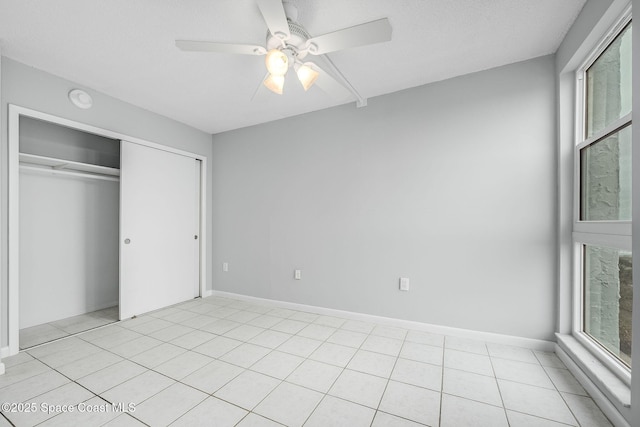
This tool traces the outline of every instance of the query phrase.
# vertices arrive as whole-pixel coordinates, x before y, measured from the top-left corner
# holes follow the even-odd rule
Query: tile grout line
[[[74,383],[95,395],[93,397],[97,397],[108,403],[113,404],[117,403],[115,401],[109,400],[106,397],[102,396],[103,393],[123,384],[131,379],[136,378],[142,375],[146,372],[150,370],[150,369],[143,366],[139,365],[147,369],[147,371],[143,372],[112,387],[98,394],[94,392],[75,380],[74,380],[63,373],[52,367],[49,368],[57,372],[61,375],[70,380],[70,382]],[[150,396],[146,399],[138,403],[136,403],[136,407],[141,404],[145,401],[156,395],[170,386],[167,387],[160,390],[156,393]],[[141,422],[146,425],[148,425],[130,413],[125,412],[137,420]],[[114,365],[110,365],[102,369],[105,369]],[[109,350],[103,349],[104,352]],[[91,375],[89,374],[84,376]],[[85,377],[81,377],[80,379]],[[43,363],[45,362],[40,361]],[[92,356],[87,356],[90,357]],[[127,360],[129,359],[124,359]],[[118,363],[120,362],[115,362]],[[132,362],[135,363],[137,362]],[[118,417],[113,417],[116,418]]]
[[[34,356],[33,357],[41,363],[46,366],[51,370],[66,378],[66,379],[70,381],[66,383],[52,389],[30,398],[28,399],[35,399],[43,395],[51,392],[56,390],[69,384],[75,384],[84,389],[94,396],[77,403],[73,405],[74,407],[95,397],[97,397],[105,401],[106,399],[85,387],[63,373],[54,368],[45,362]],[[65,412],[62,412],[46,419],[41,422],[43,422],[61,415]],[[14,426],[16,424],[10,423]]]
[[[333,327],[328,325],[323,325],[315,322],[315,320],[311,322],[303,322],[308,324],[307,326],[314,324],[321,326],[326,326],[335,329],[332,334],[327,337],[322,343],[328,343],[330,344],[341,345],[339,344],[332,343],[328,341],[334,334],[340,330],[359,333],[360,332],[343,329],[342,328],[341,326],[348,321],[347,319],[343,319],[344,321],[340,324],[342,325],[337,327]],[[351,361],[357,352],[359,351],[366,340],[366,338],[365,338],[359,347],[355,347],[345,346],[351,348],[355,348],[356,350],[347,363],[344,367],[342,366],[338,366],[330,364],[329,365],[338,367],[342,369],[342,370],[341,374],[336,378],[330,387],[331,388],[335,383],[338,380],[339,376],[346,370],[348,365]],[[319,403],[317,404],[309,415],[309,417],[310,417],[324,398],[328,395],[334,397],[336,396],[329,395],[327,390],[326,394],[322,392],[323,396]],[[367,334],[367,338],[372,335],[372,333],[376,326],[377,325],[373,324],[374,325],[371,329]],[[299,336],[305,338],[310,338],[303,336],[297,334],[304,329],[307,327],[302,327],[298,332],[291,336]],[[282,380],[278,378],[272,377],[282,382],[276,387],[276,388],[284,382],[288,384],[292,384],[292,383],[287,382],[286,379]],[[304,361],[299,364],[298,366],[300,366],[305,361],[309,360],[313,361],[318,362],[317,360],[311,359],[307,356]],[[314,390],[309,388],[305,386],[301,386],[296,384],[293,384],[293,385],[299,386],[312,391],[317,392],[317,390]],[[273,389],[268,395],[257,404],[254,408],[256,407],[270,395],[273,391]],[[338,398],[354,404],[360,405],[359,403],[350,401],[346,399]],[[295,312],[288,317],[284,320],[290,319],[291,321],[291,317],[295,316]],[[279,346],[274,349],[271,349],[271,351],[274,351],[281,346]],[[246,370],[251,370],[251,367],[247,368],[243,368]],[[259,362],[260,361],[256,361],[252,366]],[[259,373],[265,375],[269,375],[258,372]],[[291,374],[290,374],[286,377],[288,378]],[[319,362],[322,363],[327,363],[325,362]],[[302,312],[300,313],[304,313],[306,312]],[[329,316],[327,317],[331,317],[333,316]],[[257,371],[253,371],[251,372],[255,372]],[[281,344],[282,345],[285,343]],[[360,371],[355,371],[358,372]],[[308,421],[308,416],[307,419]]]
[[[581,424],[578,419],[576,415],[576,414],[567,401],[565,397],[560,390],[557,389],[557,387],[553,381],[549,378],[554,386],[556,391],[571,414],[579,427]],[[548,377],[548,374],[545,369],[545,373],[546,373]],[[608,421],[608,417],[607,419],[605,414],[605,417]]]
[[[258,416],[260,416],[271,420],[271,419],[260,414],[254,412],[255,407],[256,408],[274,392],[276,388],[277,388],[285,382],[285,380],[269,376],[271,378],[278,379],[276,380],[281,381],[270,391],[258,402],[250,409],[247,415],[245,415],[245,417],[249,415],[248,414],[253,413]],[[240,366],[239,367],[244,369],[244,371],[234,378],[234,379],[241,375],[245,372],[247,371],[256,372],[249,369],[273,351],[276,349],[269,349],[270,351],[262,357],[248,367],[244,367]],[[285,320],[289,320],[291,316],[295,315],[295,313],[293,313],[288,316],[281,319],[284,319],[272,326],[274,326],[280,323]],[[232,351],[236,349],[235,348],[220,356],[221,357],[222,357]],[[298,330],[298,332],[303,329],[307,327],[306,326]],[[293,338],[293,336],[297,336],[297,332],[296,334],[291,334]],[[222,389],[225,386],[221,386],[218,390]],[[247,341],[244,341],[243,344],[247,344]],[[257,372],[258,373],[262,375],[266,375],[265,374]],[[236,328],[232,328],[231,330],[227,331],[228,332]],[[233,379],[228,382],[225,385],[232,381]],[[276,332],[282,332],[277,330],[276,330]],[[217,396],[213,396],[213,392],[212,394],[213,398]],[[273,330],[270,327],[269,330]],[[304,359],[308,361],[308,358]],[[273,420],[271,421],[278,422],[274,420]],[[264,314],[266,315],[268,312]],[[233,366],[237,366],[239,365],[235,365]],[[274,310],[269,311],[270,312]],[[230,314],[231,315],[235,313]],[[276,347],[277,348],[280,346]]]
[[[374,422],[377,415],[378,411],[380,411],[380,406],[386,392],[392,376],[398,361],[401,353],[406,341],[406,336],[409,332],[406,332],[401,346],[395,359],[394,364],[389,375],[389,378],[387,378],[385,386],[377,406],[376,411],[369,427],[373,426],[373,422]]]
[[[212,307],[224,308],[225,307],[235,311],[225,316],[220,318],[212,316],[207,317],[211,317],[213,322],[225,319],[235,314],[244,312],[257,314],[258,315],[246,321],[242,322],[236,322],[239,324],[224,333],[227,333],[231,331],[244,325],[253,326],[264,330],[258,334],[265,331],[272,330],[278,332],[280,332],[272,328],[278,324],[285,320],[295,320],[290,318],[294,316],[298,313],[305,313],[307,312],[296,310],[288,310],[294,312],[285,317],[281,317],[279,322],[275,324],[268,328],[251,325],[248,323],[258,317],[266,315],[272,311],[277,310],[277,308],[272,308],[268,311],[264,311],[264,309],[262,309],[258,312],[247,309],[248,305],[244,304],[242,308],[237,308],[231,307],[235,305],[238,307],[235,302],[226,302],[228,303],[223,305],[213,304],[209,304]],[[176,358],[188,352],[192,352],[198,354],[202,354],[193,349],[198,347],[198,346],[190,348],[180,347],[182,346],[176,346],[185,351],[157,365],[152,368],[147,367],[131,360],[130,361],[130,357],[123,357],[118,354],[113,352],[108,349],[95,344],[92,342],[82,338],[79,336],[81,341],[96,347],[101,351],[109,352],[109,353],[117,355],[118,357],[122,357],[123,360],[127,360],[144,368],[146,372],[150,370],[161,375],[165,376],[173,381],[181,384],[192,388],[195,390],[201,391],[196,388],[182,382],[183,379],[190,375],[194,372],[205,367],[218,360],[226,354],[233,350],[233,349],[226,353],[218,357],[212,357],[204,354],[203,355],[207,357],[211,357],[212,360],[207,362],[206,364],[178,380],[171,377],[155,370],[155,368]],[[339,331],[343,331],[361,333],[357,331],[353,331],[349,329],[343,329],[343,325],[348,321],[356,321],[358,320],[344,319],[336,317],[336,318],[344,320],[338,327],[330,325],[315,322],[322,315],[318,315],[315,320],[309,321],[304,321],[296,320],[306,324],[303,328],[298,330],[295,334],[287,334],[291,336],[285,342],[296,336],[307,338],[309,338],[299,334],[299,332],[311,325],[316,325],[324,327],[328,327],[333,329],[332,333],[326,338],[323,340],[317,340],[322,343],[308,356],[304,357],[302,361],[296,366],[292,372],[287,375],[284,379],[277,378],[280,382],[274,389],[280,386],[284,381],[291,385],[287,380],[296,369],[306,361],[315,361],[314,359],[310,359],[310,356],[321,346],[326,343],[338,345],[343,345],[338,343],[329,342],[328,340]],[[182,325],[182,323],[170,320],[166,320],[165,317],[180,313],[178,311],[158,317],[149,315],[149,317],[154,318],[148,321],[153,321],[153,319],[160,320],[170,323],[170,324],[162,328],[153,331],[148,333],[142,333],[126,327],[121,326],[123,329],[131,331],[136,333],[140,335],[140,337],[136,337],[130,340],[128,340],[122,343],[122,345],[140,338],[145,337],[154,338],[149,335],[177,325],[181,325],[192,330],[173,338],[167,341],[161,340],[162,341],[158,346],[164,343],[166,344],[175,345],[171,342],[182,336],[195,331],[200,331],[208,333],[212,333],[211,332],[201,329],[198,327],[195,328],[190,326]],[[373,335],[373,332],[377,326],[384,327],[388,327],[392,328],[392,326],[384,325],[378,325],[374,323],[362,322],[369,324],[373,326],[364,339],[361,344],[357,347],[345,346],[356,350],[352,355],[347,362],[345,366],[337,366],[341,369],[340,373],[329,387],[327,392],[322,393],[322,397],[311,412],[307,418],[307,421],[313,414],[324,399],[329,395],[328,391],[335,385],[335,383],[344,372],[352,361],[356,354],[360,351],[365,351],[362,348],[363,345],[369,337],[373,336],[377,336],[385,338],[391,338],[384,335]],[[374,418],[371,422],[375,421],[375,415],[378,411],[383,412],[385,411],[380,411],[380,405],[385,394],[390,381],[396,366],[400,358],[400,355],[405,346],[407,342],[407,338],[409,330],[405,330],[404,336],[400,350],[395,357],[394,364],[388,377],[381,377],[374,374],[370,374],[366,372],[362,372],[362,373],[380,378],[385,378],[386,380],[385,388],[382,394],[374,413]],[[444,392],[444,371],[445,367],[444,364],[445,352],[447,348],[446,344],[446,340],[447,336],[443,336],[445,341],[442,346],[442,365],[440,366],[441,370],[440,389],[440,412],[439,417],[440,423],[442,422],[441,418],[442,406],[442,400]],[[265,357],[273,352],[278,350],[284,343],[280,343],[276,348],[272,348],[251,343],[247,340],[237,340],[243,344],[248,344],[257,345],[261,347],[269,350],[267,353],[247,368],[241,367],[243,369],[242,373],[248,371],[257,372],[250,369],[253,366]],[[502,406],[505,411],[505,417],[506,415],[506,409],[504,406],[504,402],[500,388],[497,382],[498,378],[495,374],[494,362],[493,358],[495,358],[489,354],[488,355],[492,368],[493,376],[496,382],[502,403]],[[542,366],[547,376],[551,381],[556,390],[561,396],[565,405],[569,407],[564,398],[553,381],[549,376],[549,374],[544,367],[540,361],[538,356],[534,351],[534,355],[538,361],[538,365]],[[168,307],[185,312],[194,313],[195,317],[200,315],[207,316],[207,314],[192,311],[188,309],[182,309],[179,305],[191,303],[193,301],[187,301],[189,302],[179,304],[174,307]],[[209,397],[217,398],[223,401],[225,400],[212,395],[214,393],[206,393],[207,397],[180,415],[178,419],[182,417]],[[66,379],[71,379],[56,369],[52,368],[47,364],[43,362],[37,357],[34,356],[27,352],[30,356],[37,360],[41,363],[64,376]],[[103,400],[107,400],[100,394],[96,394],[87,388],[73,380],[71,381],[79,385],[87,390],[91,393]],[[522,384],[545,389],[550,390],[547,388],[524,383],[518,381],[504,380],[507,381]],[[204,343],[198,345],[202,345],[209,342],[217,337],[223,337],[228,338],[223,335],[215,334],[211,334],[215,336]],[[104,369],[107,369],[115,364],[115,363],[100,369],[96,371],[91,372],[84,376],[87,376],[100,371]],[[109,324],[100,326],[96,328],[90,330],[86,332],[88,332],[95,329],[104,328],[111,325],[121,323],[119,322]],[[273,390],[264,397],[254,408],[258,406],[263,400],[273,392]],[[356,402],[352,402],[347,399],[338,398],[354,404],[361,405]],[[207,302],[199,301],[198,307],[204,304],[208,304]],[[300,387],[317,392],[318,391],[309,388],[305,386],[300,386]],[[151,348],[136,354],[143,353],[157,347],[155,346]],[[456,351],[461,351],[474,354],[478,354],[471,351],[461,350]],[[417,360],[414,362],[422,363],[431,364],[428,362]],[[130,380],[130,378],[117,385],[111,388],[116,387]],[[504,360],[519,361],[521,360],[510,358],[512,359],[506,358]],[[247,413],[243,419],[251,413],[255,414],[252,410]],[[376,354],[381,354],[385,355],[385,353],[380,353],[377,351],[371,351]],[[440,348],[437,346],[433,346],[429,344],[423,344],[425,345],[437,348]],[[163,390],[166,390],[166,388],[160,391],[152,396],[151,397],[155,396]],[[226,386],[227,382],[218,389],[218,390],[223,387]],[[483,343],[486,350],[487,348],[487,344]],[[29,378],[27,378],[17,382],[19,383]],[[41,345],[49,344],[52,342],[48,342]],[[573,415],[573,412],[570,407],[569,409]],[[230,379],[229,382],[234,380],[235,378]],[[162,309],[157,312],[161,312],[165,309]],[[256,338],[254,337],[248,339],[250,340]],[[496,357],[499,359],[503,359],[502,357]],[[238,406],[230,402],[231,405]],[[234,321],[235,320],[226,319],[230,321]],[[331,366],[335,366],[336,365],[328,364]],[[405,328],[397,328],[403,330]],[[52,354],[58,353],[56,352],[50,353]],[[84,357],[91,357],[91,355],[87,355],[89,356]],[[147,401],[150,397],[144,400]],[[333,317],[335,316],[326,316],[329,317]],[[311,313],[315,315],[317,313]],[[439,333],[434,335],[440,335]],[[59,340],[67,338],[65,337]],[[407,360],[413,360],[412,358]],[[535,363],[528,362],[531,363],[535,365]],[[450,369],[456,369],[455,367]],[[361,372],[360,370],[355,372]],[[318,339],[316,338],[310,338],[313,339]],[[325,362],[319,362],[322,363],[327,363]],[[8,387],[13,384],[6,386]],[[182,321],[187,321],[187,319]],[[131,378],[138,377],[135,376]],[[143,324],[139,326],[143,326]],[[227,362],[221,361],[225,363]],[[80,379],[85,377],[81,377]],[[424,388],[428,390],[428,388]],[[117,333],[118,331],[114,332]],[[508,416],[507,419],[508,422]]]
[[[505,405],[504,400],[502,393],[502,391],[498,382],[498,378],[495,369],[493,361],[493,358],[487,346],[487,353],[489,357],[489,360],[493,374],[494,381],[499,394],[502,405],[503,412],[508,426],[512,425],[511,424],[511,423],[508,416],[507,409]]]
[[[257,407],[273,393],[273,391],[283,383],[285,383],[287,378],[303,363],[308,360],[315,361],[315,360],[309,358],[313,353],[313,351],[310,355],[305,358],[304,358],[303,362],[302,362],[284,379],[280,380],[280,383],[275,387],[259,402],[255,405],[251,411],[252,412]],[[332,384],[327,392],[323,393],[321,393],[322,395],[321,399],[319,401],[314,407],[305,420],[303,424],[306,423],[311,416],[315,411],[320,404],[328,394],[328,392],[333,385],[338,379],[346,369],[346,364],[345,367],[341,367],[342,371],[341,372],[336,378]],[[341,328],[337,327],[338,328],[332,328],[336,330],[324,340],[314,351],[314,352],[324,344],[328,342],[327,340]],[[287,384],[290,384],[296,386],[305,388],[305,389],[317,392],[317,390],[314,390],[307,387],[287,382]],[[307,337],[298,335],[299,332],[305,329],[306,329],[306,325],[305,327],[301,328],[297,333],[292,335],[292,337],[297,336],[299,336],[305,338],[314,339]],[[351,360],[355,355],[357,352],[359,348],[358,347],[347,364],[348,365]],[[256,361],[255,363],[248,368],[244,369],[246,370],[250,370],[251,366],[253,366],[260,361]],[[284,319],[289,319],[296,314],[294,313]],[[270,351],[275,351],[275,350],[280,347],[279,345],[276,349],[273,349]],[[346,321],[346,320],[341,324],[341,325],[347,322]],[[312,323],[304,322],[309,324],[310,325],[314,323]],[[263,416],[257,413],[255,414],[258,415]],[[324,325],[319,325],[322,326],[326,326]],[[265,356],[263,358],[267,356],[265,354]],[[330,366],[334,366],[336,365],[332,365]],[[281,345],[284,344],[283,342]],[[364,339],[363,342],[364,344]],[[267,374],[262,374],[265,375]],[[356,402],[351,402],[354,403]]]
[[[117,322],[120,320],[104,319],[105,320],[109,320],[108,322],[101,325],[93,326],[86,329],[75,332],[70,332],[54,324],[54,323],[65,320],[80,316],[88,316],[93,319],[93,318],[89,316],[93,313],[95,313],[110,309],[108,307],[107,309],[97,310],[93,312],[87,313],[83,315],[74,316],[56,321],[52,322],[48,322],[41,325],[47,325],[61,332],[66,334],[65,336],[59,337],[33,345],[23,348],[18,349],[21,351],[24,351],[54,342],[66,338],[82,334],[82,333],[101,328]],[[21,330],[28,329],[30,328],[24,328]],[[40,325],[33,325],[36,326],[42,326]]]
[[[189,385],[181,382],[181,380],[178,380],[168,376],[158,371],[154,371],[156,370],[154,368],[150,368],[146,366],[138,364],[137,362],[133,362],[146,369],[149,370],[153,371],[170,379],[190,387]],[[219,360],[216,358],[212,358],[215,359],[205,365],[206,366],[211,363],[215,360]],[[240,367],[243,369],[246,371],[246,370],[250,370],[250,368],[248,368]],[[357,350],[361,349],[362,344],[357,348],[356,353],[357,351]],[[277,379],[282,382],[284,382],[284,380],[280,380],[279,378],[271,377]],[[172,358],[162,363],[165,363],[173,359],[173,358]],[[343,371],[346,369],[346,365],[345,367],[341,367]],[[118,384],[111,388],[114,388],[121,384]],[[305,360],[314,360],[312,359],[306,358]],[[127,380],[123,382],[123,383],[132,379],[132,378],[131,378]],[[357,404],[359,405],[360,404],[356,402],[352,402],[352,403]],[[396,363],[399,357],[399,356],[396,357]],[[212,392],[211,395],[211,396],[215,397]],[[102,369],[105,369],[109,367],[109,366],[106,367]],[[369,336],[372,334],[370,333],[367,335]],[[174,357],[178,357],[181,355],[178,355]],[[303,387],[308,389],[308,388],[303,386],[301,387]],[[153,395],[149,397],[149,398],[154,396]],[[108,351],[109,350],[103,349],[104,350]],[[232,378],[229,382],[233,380]],[[257,361],[254,364],[259,362]],[[330,337],[326,339],[328,340]],[[326,340],[323,342],[327,342]],[[158,393],[161,391],[162,391],[161,389]],[[183,353],[180,354],[184,354],[184,351]],[[141,375],[140,373],[138,376]],[[309,389],[310,391],[311,390],[313,389]],[[404,341],[403,344],[404,346]],[[355,357],[355,352],[354,355]],[[162,364],[158,365],[159,366]],[[394,366],[395,368],[395,363]],[[373,375],[376,376],[378,375]],[[220,387],[221,388],[224,386]],[[327,394],[326,392],[325,395]],[[146,398],[145,401],[147,400]],[[350,400],[345,400],[348,401]],[[118,363],[117,361],[116,363]],[[112,366],[111,364],[110,366]],[[333,366],[335,366],[334,364]],[[90,375],[89,373],[88,375]],[[136,377],[132,377],[134,378]],[[387,380],[389,380],[388,378]],[[314,389],[313,391],[315,391]],[[142,403],[141,401],[140,403]],[[373,329],[372,330],[373,332]],[[364,344],[364,341],[363,342]],[[266,355],[265,356],[266,358]],[[353,359],[353,356],[352,357]],[[392,370],[393,372],[393,369]],[[337,382],[337,379],[336,380]],[[335,384],[335,381],[334,382]],[[385,388],[386,390],[386,387]]]
[[[15,424],[8,419],[5,415],[4,413],[0,413],[0,416],[9,423],[10,426],[15,427]]]
[[[580,427],[580,424],[576,421],[577,424],[568,424],[564,422],[559,421],[531,414],[517,410],[509,409],[509,411],[528,416],[529,417],[547,421],[558,424],[562,426],[579,427]]]
[[[368,337],[371,336],[372,331],[375,329],[375,326],[371,328],[371,329],[366,335],[351,357],[344,367],[339,367],[342,369],[330,386],[328,387],[326,392],[323,393],[323,397],[313,410],[308,416],[303,425],[307,423],[310,418],[317,409],[318,407],[327,396],[330,396],[337,399],[341,399],[351,403],[366,407],[365,405],[361,405],[358,403],[354,402],[335,396],[329,394],[329,392],[333,387],[344,372],[357,353],[359,351],[360,351],[362,346]],[[338,327],[334,333],[327,338],[324,342],[328,342],[327,340],[333,336],[337,332],[343,328]],[[306,360],[314,361],[320,363],[325,363],[323,362],[316,361],[307,357]],[[346,330],[346,331],[354,333],[361,333],[361,332]],[[345,319],[341,326],[349,321]],[[372,423],[375,418],[375,411],[372,419]],[[314,353],[312,353],[308,356],[310,356]],[[335,366],[334,364],[330,366]]]
[[[550,381],[554,388],[552,389],[549,388],[508,379],[501,379],[502,381],[524,385],[550,391],[556,391],[567,408],[571,413],[578,426],[580,425],[579,421],[564,398],[564,397],[553,381],[544,367],[544,366],[533,350],[529,349],[534,355],[538,363],[531,363],[529,364],[540,366],[545,373],[546,376]],[[520,411],[509,409],[511,410],[528,416],[550,421],[565,425],[571,425],[559,421]],[[507,421],[510,426],[510,422],[506,413],[507,409],[502,396],[502,391],[499,385],[497,375],[495,375],[496,382],[498,386],[498,390],[505,410],[505,414],[507,417]],[[499,359],[520,362],[519,360],[507,359],[495,357]],[[493,356],[490,356],[490,360],[495,374],[495,370],[493,367]]]
[[[171,380],[175,383],[179,383],[192,388],[195,390],[201,391],[184,383],[160,372],[156,371],[152,368],[146,366],[134,361],[129,358],[121,358],[124,360],[128,360],[133,363],[146,369],[146,371],[132,377],[126,380],[121,383],[117,384],[110,388],[104,391],[99,394],[97,394],[80,383],[54,368],[44,362],[35,356],[32,356],[51,369],[57,372],[74,383],[85,389],[94,395],[94,397],[98,397],[103,400],[111,404],[115,403],[102,396],[102,394],[131,380],[140,376],[149,371],[152,371],[167,378]],[[172,386],[174,384],[171,384],[155,393],[142,401],[136,404],[137,406],[143,403],[165,390]],[[122,357],[106,348],[101,347],[88,341],[84,341],[87,343],[97,347],[101,350],[109,353],[114,354],[119,357]],[[101,370],[106,369],[120,362],[122,362],[118,361],[110,365],[79,378],[77,379],[81,379],[85,377]],[[181,355],[176,355],[175,357],[171,358],[164,362],[156,366],[159,366],[164,363],[169,362],[167,361],[172,360]],[[136,337],[136,338],[124,342],[121,344],[125,344],[128,342],[132,341],[141,337]],[[131,414],[128,414],[133,417],[137,420],[143,422]],[[190,410],[201,403],[201,401],[193,407],[188,410]],[[145,334],[141,334],[142,337],[149,336]],[[85,357],[92,357],[92,355],[89,355]],[[179,416],[182,417],[186,412]],[[180,354],[184,354],[187,350]],[[152,347],[154,348],[158,346]],[[139,354],[143,353],[144,352],[139,353]],[[85,358],[81,358],[80,360]],[[107,326],[109,325],[104,325]],[[172,325],[168,326],[169,327]],[[74,362],[69,362],[72,363]]]
[[[445,336],[443,340],[443,348],[441,361],[442,363],[441,389],[440,392],[439,411],[438,416],[438,425],[442,425],[442,407],[444,391],[444,386],[445,364],[445,354],[447,346],[446,345],[447,337]]]
[[[190,387],[189,385],[181,382],[181,380],[177,380],[162,373],[158,371],[154,371],[156,370],[154,368],[150,368],[146,366],[140,364],[136,362],[132,361],[134,363],[135,363],[144,368],[148,371],[149,370],[153,371],[170,379]],[[321,342],[325,343],[328,342],[328,339],[340,330],[351,332],[357,332],[346,329],[342,329],[341,327],[336,327],[338,328],[334,328],[335,330],[332,334],[327,337],[324,341]],[[347,364],[348,365],[353,358],[359,349],[360,351],[362,346],[366,340],[366,338],[365,338],[359,347],[349,347],[352,348],[356,348],[356,351]],[[372,336],[372,333],[376,326],[379,326],[374,324],[373,324],[374,326],[370,331],[367,335],[367,337]],[[211,363],[215,360],[218,360],[220,358],[212,358],[213,360],[205,365],[206,366]],[[97,346],[95,347],[99,347],[102,351],[108,351],[110,350]],[[165,363],[175,358],[181,356],[179,355],[175,356],[175,357],[168,360],[162,363]],[[239,367],[245,370],[250,370],[250,368]],[[346,368],[346,366],[344,367],[342,367],[340,366],[343,372]],[[123,384],[121,383],[119,384],[114,386],[109,389],[114,388],[121,384]],[[136,378],[134,377],[124,381],[123,383],[132,379],[132,378]],[[396,355],[396,363],[399,356],[399,352],[397,357]],[[284,380],[280,380],[279,378],[275,378],[282,382],[284,382]],[[360,405],[359,403],[355,402],[350,402],[352,403]],[[314,359],[309,359],[308,357],[304,359],[307,360],[312,360]],[[102,369],[105,369],[112,365],[114,364],[112,364]],[[138,338],[134,338],[133,340],[126,341],[129,342],[134,340]],[[184,352],[180,354],[184,354],[186,351],[190,351],[188,349]],[[157,319],[160,317],[151,316]],[[309,324],[307,325],[313,324],[311,323],[306,322],[304,322]],[[376,354],[385,354],[383,353],[377,353],[376,351]],[[216,397],[212,395],[214,394],[209,394],[213,397]],[[154,396],[155,394],[149,397],[149,398]],[[405,333],[405,339],[406,337],[406,331]],[[315,391],[316,390],[309,389],[313,391]],[[292,314],[291,316],[295,315],[296,314]],[[347,321],[345,320],[346,321],[341,324],[343,324]],[[152,332],[150,333],[156,333],[154,332],[156,331]],[[404,339],[403,341],[403,346],[404,344]],[[272,351],[276,349],[271,349]],[[302,387],[307,388],[307,387],[302,386]],[[345,400],[349,402],[351,401],[347,400]],[[327,326],[325,325],[320,325],[323,326]],[[147,335],[142,335],[145,336],[149,336]],[[376,336],[380,336],[378,335],[373,335]],[[257,361],[254,364],[259,362]],[[218,335],[216,336],[220,336],[222,335]],[[330,344],[334,344],[336,343],[332,343]],[[162,391],[161,389],[158,393],[161,391]],[[101,397],[103,400],[105,399]],[[303,327],[301,330],[304,329]],[[140,373],[138,376],[141,375]],[[247,341],[243,342],[246,343],[246,342]],[[89,344],[91,344],[90,341]],[[233,379],[229,380],[232,381],[232,380]],[[221,389],[223,387],[222,385]],[[165,342],[168,343],[170,342]],[[158,365],[159,366],[162,364]],[[334,366],[336,365],[331,365]],[[89,375],[91,374],[86,374]],[[378,375],[373,375],[376,376]],[[327,394],[326,392],[325,395]],[[147,400],[146,398],[145,401]],[[168,327],[170,327],[169,325]],[[94,343],[93,345],[95,345]],[[230,351],[232,351],[231,349]],[[88,355],[87,357],[89,357]],[[117,361],[116,363],[118,363]],[[97,372],[96,370],[95,372]],[[371,375],[370,373],[369,375]],[[222,398],[221,400],[223,400]],[[140,403],[142,403],[141,401]],[[265,356],[266,358],[266,355]],[[394,365],[395,367],[395,364]],[[337,379],[336,380],[337,382]],[[335,384],[335,381],[334,382]]]

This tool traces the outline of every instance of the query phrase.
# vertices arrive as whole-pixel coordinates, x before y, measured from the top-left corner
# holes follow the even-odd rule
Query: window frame
[[[587,85],[586,72],[593,64],[632,21],[631,9],[629,6],[576,70],[575,75],[575,107],[574,152],[573,217],[572,235],[573,247],[573,281],[572,298],[573,314],[571,323],[573,336],[594,356],[629,386],[631,382],[631,369],[584,331],[584,303],[585,299],[584,284],[584,245],[604,246],[628,251],[632,251],[632,220],[600,221],[580,221],[581,203],[581,164],[580,151],[584,148],[620,131],[624,128],[632,124],[632,111],[603,128],[586,139],[586,112],[587,108],[586,97]]]

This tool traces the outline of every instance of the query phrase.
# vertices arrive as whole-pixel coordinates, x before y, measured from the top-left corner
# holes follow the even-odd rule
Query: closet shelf
[[[37,155],[23,153],[19,153],[19,160],[21,164],[35,165],[47,167],[56,170],[65,170],[111,176],[120,176],[120,170],[115,168],[108,167],[85,163],[77,162],[55,158]]]

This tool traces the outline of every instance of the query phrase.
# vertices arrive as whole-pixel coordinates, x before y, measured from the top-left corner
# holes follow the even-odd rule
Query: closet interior
[[[19,342],[22,349],[114,322],[118,320],[119,282],[119,249],[120,141],[100,136],[21,115],[19,130],[19,236]]]

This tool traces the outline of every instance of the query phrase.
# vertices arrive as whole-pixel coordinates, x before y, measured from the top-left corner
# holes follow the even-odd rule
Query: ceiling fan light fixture
[[[272,49],[267,52],[265,62],[267,69],[272,76],[284,76],[289,68],[288,59],[287,55],[279,49]]]
[[[282,95],[283,91],[284,83],[284,75],[276,75],[270,74],[264,81],[263,83],[268,89],[277,94]]]
[[[300,82],[303,86],[304,90],[306,91],[314,84],[320,74],[316,71],[313,68],[305,63],[306,64],[296,64],[294,67],[297,75]]]
[[[358,100],[358,106],[366,105],[366,101],[349,82],[328,57],[326,57],[326,65],[331,67],[331,73],[327,73],[313,62],[302,62],[307,55],[320,55],[357,47],[390,41],[392,37],[392,29],[388,18],[382,18],[312,37],[303,25],[297,22],[298,12],[295,0],[252,0],[257,6],[267,27],[265,45],[223,43],[192,40],[175,40],[176,47],[185,52],[213,52],[226,54],[265,55],[265,65],[269,72],[262,83],[272,91],[279,94],[283,94],[284,78],[290,67],[294,68],[305,91],[314,84],[336,98],[343,99],[348,91]],[[316,81],[321,73],[323,77]],[[338,81],[334,76],[339,77]]]

